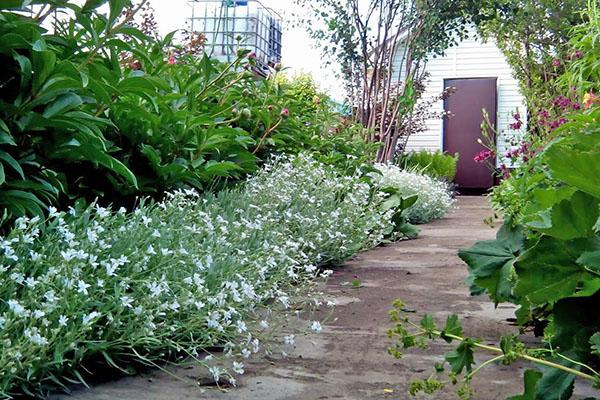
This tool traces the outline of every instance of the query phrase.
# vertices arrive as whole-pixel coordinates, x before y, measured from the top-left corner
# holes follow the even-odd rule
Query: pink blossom
[[[176,64],[176,59],[174,53],[171,51],[167,61],[169,65],[173,65]]]

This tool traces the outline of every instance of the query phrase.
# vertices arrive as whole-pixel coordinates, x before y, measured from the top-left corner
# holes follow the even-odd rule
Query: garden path
[[[468,247],[477,239],[493,238],[496,231],[483,223],[483,219],[490,216],[491,212],[484,197],[460,197],[456,210],[446,218],[423,226],[418,239],[384,246],[362,253],[336,270],[323,289],[340,303],[321,333],[297,337],[295,350],[287,358],[277,357],[259,358],[246,363],[246,373],[239,380],[239,387],[225,392],[188,385],[164,373],[157,372],[96,386],[91,390],[77,391],[70,399],[93,400],[131,399],[136,400],[199,399],[289,400],[338,399],[408,399],[407,388],[409,380],[428,376],[434,364],[449,347],[444,344],[434,344],[429,351],[411,350],[399,361],[386,354],[386,349],[390,342],[385,333],[390,326],[388,312],[394,299],[400,298],[418,313],[428,312],[442,321],[449,312],[459,314],[466,332],[473,336],[491,340],[516,329],[505,320],[513,315],[513,307],[501,305],[496,310],[486,297],[470,297],[465,281],[467,268],[456,255],[457,249]],[[523,370],[521,365],[487,367],[476,379],[473,386],[476,391],[474,399],[481,400],[503,399],[522,390],[521,379],[515,369]],[[177,375],[197,379],[206,372],[200,368],[174,370]],[[455,399],[451,387],[429,399]],[[348,284],[357,274],[363,285],[355,290]]]

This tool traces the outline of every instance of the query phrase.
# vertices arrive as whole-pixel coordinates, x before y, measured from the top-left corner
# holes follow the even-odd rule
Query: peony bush
[[[379,164],[374,167],[381,173],[379,174],[373,173],[372,176],[380,187],[393,187],[399,190],[403,196],[418,195],[416,203],[403,212],[409,222],[417,224],[426,223],[435,219],[442,218],[451,208],[455,201],[446,183],[420,173],[403,170],[394,165],[386,164]]]
[[[210,366],[210,371],[217,382],[225,378],[235,385],[235,375],[243,372],[243,359],[261,349],[260,331],[267,326],[265,308],[289,308],[294,300],[291,291],[321,274],[318,266],[344,260],[361,250],[378,244],[390,230],[393,210],[385,211],[380,206],[385,194],[376,192],[358,176],[341,176],[334,170],[304,155],[290,160],[275,160],[241,186],[215,194],[199,194],[191,189],[172,193],[160,204],[141,204],[131,213],[97,206],[61,212],[51,208],[48,219],[20,217],[6,237],[0,237],[0,332],[0,398],[20,393],[42,396],[50,389],[85,379],[86,371],[99,362],[124,371],[133,363],[152,365],[163,359],[198,358],[204,349],[221,345],[234,360],[230,367]],[[308,321],[308,328],[320,330],[319,321]],[[293,337],[285,336],[284,343],[293,343]]]

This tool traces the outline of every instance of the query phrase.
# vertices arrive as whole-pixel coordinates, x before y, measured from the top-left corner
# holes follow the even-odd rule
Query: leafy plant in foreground
[[[425,379],[412,381],[409,386],[409,394],[414,395],[421,393],[432,394],[450,384],[458,385],[457,394],[460,399],[477,398],[470,385],[477,373],[487,366],[496,363],[509,365],[518,360],[525,360],[541,367],[541,372],[536,370],[527,370],[524,375],[525,394],[511,397],[507,400],[558,400],[570,397],[575,376],[590,381],[594,387],[600,389],[600,373],[591,366],[578,361],[571,355],[556,349],[543,347],[529,348],[513,334],[504,335],[496,346],[482,343],[482,340],[466,336],[458,316],[454,314],[448,316],[442,328],[438,327],[432,315],[425,314],[419,322],[414,322],[409,318],[404,304],[401,300],[396,300],[390,313],[391,321],[396,325],[388,331],[388,336],[396,341],[394,345],[388,348],[388,353],[397,358],[401,358],[405,350],[413,347],[428,348],[428,341],[442,340],[448,343],[458,342],[456,348],[445,354],[443,363],[436,364],[434,373]],[[477,365],[475,358],[475,352],[493,353],[493,356]],[[600,343],[600,333],[589,339],[588,344],[592,346],[597,355]],[[600,299],[600,295],[596,295],[587,305],[592,308]],[[577,332],[562,332],[566,336]],[[443,373],[447,378],[440,378]]]

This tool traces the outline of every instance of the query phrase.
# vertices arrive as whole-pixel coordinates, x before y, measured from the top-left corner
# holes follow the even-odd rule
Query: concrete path
[[[513,315],[513,307],[501,306],[496,311],[485,297],[472,298],[464,281],[467,275],[465,266],[456,255],[458,249],[470,246],[475,240],[493,238],[496,232],[481,221],[491,214],[484,197],[460,197],[456,211],[447,218],[424,226],[418,239],[381,247],[361,254],[337,270],[324,289],[331,296],[337,299],[340,304],[320,334],[311,334],[298,340],[295,350],[288,358],[262,358],[246,363],[246,373],[239,381],[239,387],[226,392],[189,386],[168,375],[156,372],[143,376],[133,377],[98,386],[91,390],[78,391],[70,398],[101,400],[131,399],[148,400],[183,399],[305,400],[322,399],[408,399],[407,388],[411,379],[428,377],[434,365],[449,348],[443,345],[435,345],[430,350],[412,350],[399,361],[386,354],[386,349],[391,343],[385,334],[390,325],[388,314],[392,302],[398,298],[419,312],[431,313],[441,321],[450,313],[460,314],[466,332],[475,337],[481,337],[491,341],[508,332],[517,331],[505,321]],[[474,399],[483,400],[502,399],[521,392],[521,365],[491,366],[479,375],[473,386],[476,391]],[[455,399],[453,386],[428,399]],[[192,378],[205,373],[193,368],[174,372]],[[348,284],[357,274],[363,286],[353,290]]]

